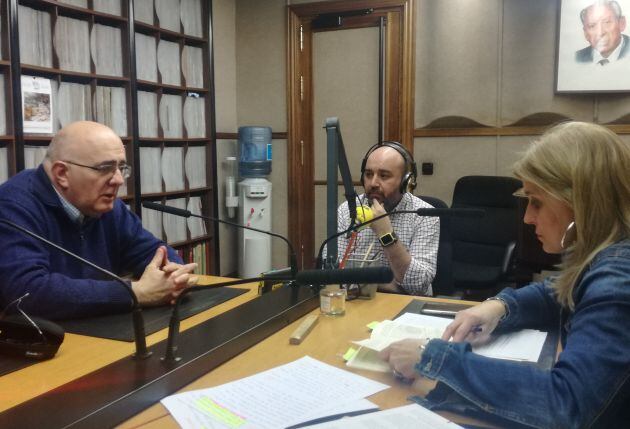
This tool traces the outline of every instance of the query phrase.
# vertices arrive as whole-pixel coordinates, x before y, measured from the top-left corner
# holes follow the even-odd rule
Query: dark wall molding
[[[216,135],[216,139],[219,140],[237,140],[238,138],[238,133],[230,132],[217,132]],[[272,132],[272,139],[282,139],[286,140],[287,138],[287,132]]]
[[[519,136],[542,135],[552,124],[541,126],[526,126],[504,127],[453,128],[435,128],[431,129],[425,128],[415,129],[413,134],[414,138],[425,137],[464,137],[487,136],[499,137],[502,136]],[[630,125],[610,124],[612,125],[602,124],[617,134],[622,135],[626,135],[630,134]]]

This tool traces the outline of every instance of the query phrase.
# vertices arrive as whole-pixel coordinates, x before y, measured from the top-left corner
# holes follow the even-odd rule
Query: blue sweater
[[[98,218],[90,218],[80,226],[71,221],[42,166],[37,169],[22,171],[0,187],[0,218],[9,220],[116,274],[123,275],[130,273],[139,278],[158,247],[164,243],[143,228],[138,217],[126,208],[121,200],[115,200],[114,209]],[[129,311],[132,305],[131,297],[119,282],[110,280],[95,270],[7,225],[0,223],[0,309],[28,292],[29,296],[22,301],[21,308],[29,314],[54,319],[66,319]],[[181,259],[173,249],[169,248],[169,260],[181,263]]]

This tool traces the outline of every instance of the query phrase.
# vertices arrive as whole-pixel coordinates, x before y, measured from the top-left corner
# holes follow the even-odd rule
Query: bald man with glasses
[[[130,274],[135,280],[130,284],[141,306],[161,305],[172,302],[182,290],[197,282],[192,273],[197,264],[184,264],[176,252],[143,228],[139,219],[117,197],[118,190],[131,173],[122,141],[109,127],[93,122],[81,121],[67,125],[53,137],[43,163],[36,169],[22,171],[0,186],[0,217],[22,226],[118,275]],[[130,311],[132,304],[129,294],[118,283],[105,278],[99,273],[22,233],[0,223],[0,308],[28,293],[20,305],[27,313],[53,319],[66,319]]]

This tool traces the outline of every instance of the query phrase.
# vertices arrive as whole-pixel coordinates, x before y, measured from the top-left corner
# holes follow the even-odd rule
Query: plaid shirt
[[[435,217],[422,217],[415,214],[405,214],[393,214],[390,218],[393,229],[399,240],[407,249],[411,257],[411,261],[402,282],[397,284],[410,295],[432,295],[432,282],[436,272],[436,266],[440,227],[439,218]],[[370,227],[365,227],[359,231],[355,243],[355,247],[351,257],[371,260],[375,259],[383,266],[390,266],[389,261],[378,239]],[[432,206],[410,193],[405,193],[395,210],[415,210],[421,208],[432,208]],[[338,231],[342,231],[348,228],[350,224],[349,212],[347,202],[345,202],[338,207]],[[346,250],[349,241],[344,234],[338,238],[339,257],[342,257]],[[360,198],[365,201],[363,194]],[[358,200],[356,205],[361,206]]]

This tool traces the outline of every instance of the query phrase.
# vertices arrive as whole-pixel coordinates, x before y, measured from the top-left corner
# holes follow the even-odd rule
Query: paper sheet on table
[[[303,424],[317,424],[317,422],[332,420],[344,417],[350,414],[364,412],[380,410],[378,406],[372,402],[366,399],[360,399],[355,401],[339,404],[335,404],[330,408],[322,409],[317,412],[303,418],[301,422],[296,425],[300,426]]]
[[[427,429],[456,429],[462,427],[433,412],[417,404],[412,404],[377,412],[365,414],[310,426],[307,428],[326,429],[363,429],[367,428],[380,429],[395,429],[404,428]]]
[[[381,351],[394,342],[409,338],[440,338],[444,328],[422,325],[415,325],[405,324],[397,320],[395,321],[385,320],[374,328],[369,339],[358,341],[352,341],[356,344],[377,351]]]
[[[307,356],[290,363],[236,381],[212,388],[182,393],[164,398],[162,402],[177,421],[184,428],[197,428],[203,426],[209,428],[276,428],[290,426],[322,416],[334,407],[356,406],[357,401],[385,389],[389,386],[337,368],[311,358]]]
[[[395,321],[404,324],[414,326],[423,326],[442,329],[443,330],[453,321],[452,319],[440,317],[426,315],[414,313],[405,313],[394,320]]]
[[[386,373],[391,372],[391,368],[389,364],[378,357],[378,352],[366,347],[360,347],[352,357],[347,361],[346,365],[351,368],[367,370]]]
[[[537,363],[548,333],[530,329],[525,329],[513,333],[500,335],[491,342],[485,345],[473,347],[473,351],[478,354],[489,357],[503,359],[533,362]]]
[[[537,362],[548,333],[530,329],[525,329],[512,333],[499,335],[488,344],[473,347],[473,352],[484,356],[502,359]],[[446,327],[453,320],[432,316],[421,315],[410,313],[405,313],[394,321],[414,326]]]

